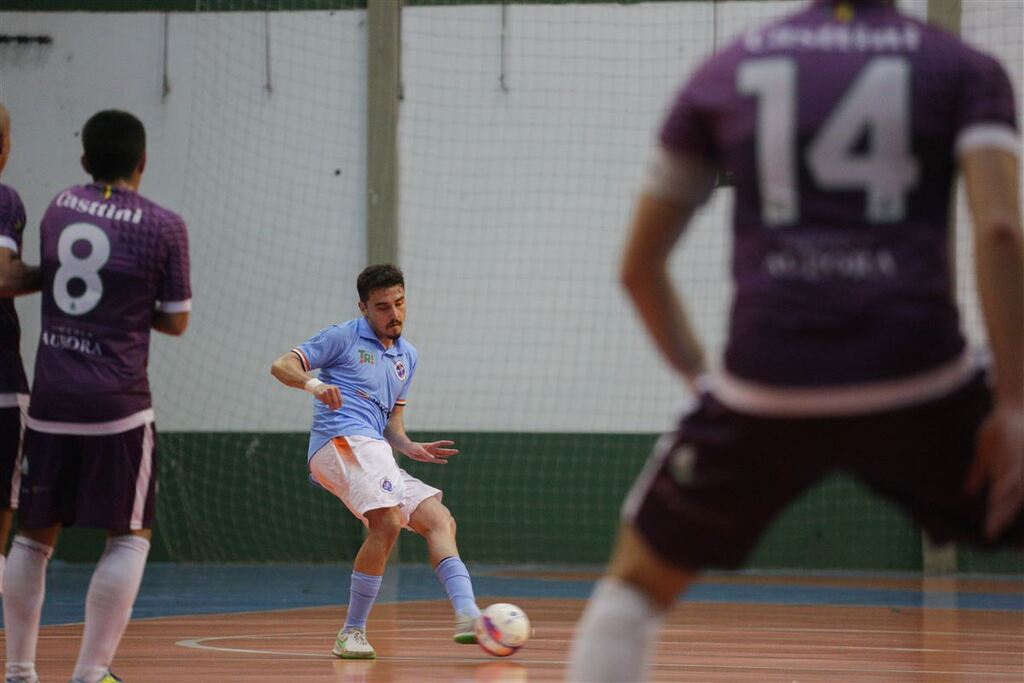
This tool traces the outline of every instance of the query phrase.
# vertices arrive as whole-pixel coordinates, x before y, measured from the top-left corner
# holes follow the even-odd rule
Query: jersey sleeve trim
[[[19,248],[17,242],[12,238],[8,236],[4,235],[0,235],[0,247],[7,248],[14,252],[15,254],[19,254]]]
[[[156,304],[156,310],[165,313],[176,313],[187,312],[191,310],[191,298],[183,301],[174,301],[168,302],[158,301]]]
[[[682,156],[660,145],[652,154],[642,186],[642,191],[649,196],[681,205],[687,205],[694,200],[693,187],[688,187],[684,179],[685,175],[683,170],[684,160]]]
[[[311,370],[309,361],[305,354],[301,349],[297,348],[293,348],[292,351],[298,358],[302,366],[304,371],[308,372]]]
[[[979,123],[967,127],[958,135],[955,145],[957,157],[967,152],[985,148],[1005,151],[1016,156],[1020,156],[1020,139],[1016,130],[1010,126],[1002,123]]]

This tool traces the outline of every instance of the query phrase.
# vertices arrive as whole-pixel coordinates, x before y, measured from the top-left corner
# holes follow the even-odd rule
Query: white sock
[[[3,609],[6,634],[6,675],[10,677],[22,677],[32,680],[36,674],[35,669],[36,649],[41,611],[44,599],[46,567],[52,552],[51,547],[23,536],[16,536],[11,547],[4,575],[4,592]]]
[[[570,655],[570,663],[566,680],[572,683],[633,683],[646,680],[649,657],[655,639],[663,621],[663,612],[636,588],[617,579],[606,577],[598,583],[578,624]]]
[[[91,683],[98,681],[109,669],[118,645],[130,618],[134,602],[141,582],[150,545],[149,541],[139,536],[125,535],[110,538],[93,574],[86,598],[85,628],[78,658],[72,678]]]

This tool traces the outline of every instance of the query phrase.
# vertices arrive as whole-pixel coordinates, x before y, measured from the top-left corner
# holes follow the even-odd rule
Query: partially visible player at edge
[[[94,182],[65,189],[50,204],[41,222],[42,319],[25,439],[26,469],[22,477],[19,524],[5,575],[6,679],[9,683],[36,683],[36,646],[45,586],[45,569],[62,526],[71,525],[107,529],[108,540],[91,579],[86,598],[84,633],[72,683],[112,683],[119,680],[109,668],[131,614],[150,546],[157,476],[156,431],[147,371],[150,329],[177,336],[186,331],[191,305],[187,232],[181,217],[136,193],[146,164],[144,125],[128,112],[108,110],[97,113],[84,125],[82,166]]]
[[[28,403],[28,384],[20,352],[20,323],[12,297],[39,290],[39,271],[37,267],[27,266],[21,259],[23,233],[26,222],[25,209],[17,192],[9,186],[0,184],[0,588],[2,583],[6,549],[14,510],[18,506],[24,413]],[[0,103],[0,174],[4,169],[9,158],[11,144],[11,121],[7,109]]]
[[[402,527],[418,532],[427,542],[428,558],[455,611],[454,642],[475,644],[474,621],[480,616],[468,571],[457,552],[455,520],[441,501],[442,492],[409,475],[397,465],[393,450],[421,462],[442,464],[458,453],[452,441],[412,442],[403,425],[406,400],[417,366],[417,351],[402,335],[407,310],[403,272],[389,263],[367,266],[356,279],[361,317],[328,327],[275,361],[270,372],[284,385],[310,392],[316,398],[307,459],[312,481],[338,497],[369,531],[354,560],[346,622],[337,635],[332,653],[339,658],[366,659],[377,656],[366,635],[366,622],[380,586],[385,566]],[[309,371],[320,369],[319,378],[310,378]]]
[[[1024,533],[1024,254],[1019,199],[1019,139],[1012,86],[999,63],[948,34],[903,15],[888,2],[819,1],[795,15],[748,32],[703,65],[678,96],[661,130],[660,149],[638,204],[622,262],[621,279],[657,348],[700,396],[698,407],[683,418],[677,433],[660,444],[624,503],[622,524],[607,574],[598,584],[578,626],[567,677],[572,681],[643,681],[662,617],[703,567],[740,567],[777,513],[832,471],[847,471],[900,506],[935,539],[993,547],[1021,543]],[[668,257],[690,218],[711,193],[719,170],[731,171],[735,186],[733,269],[735,292],[723,372],[705,380],[704,356],[668,274]],[[947,235],[951,188],[958,168],[963,174],[974,231],[976,279],[993,358],[991,379],[966,350],[951,285]]]

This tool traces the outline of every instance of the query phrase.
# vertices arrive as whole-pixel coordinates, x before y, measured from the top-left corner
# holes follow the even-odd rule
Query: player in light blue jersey
[[[385,567],[401,528],[409,528],[425,538],[431,563],[455,610],[455,643],[475,643],[473,624],[479,615],[469,574],[457,551],[454,518],[441,501],[442,492],[407,474],[395,461],[393,450],[417,461],[444,464],[457,452],[452,441],[413,442],[406,433],[403,416],[406,398],[418,362],[416,349],[401,336],[406,314],[404,278],[400,270],[391,264],[368,266],[357,279],[361,317],[329,327],[277,359],[270,371],[284,385],[310,392],[315,398],[308,457],[311,479],[340,499],[368,527],[368,533],[354,561],[346,623],[338,633],[332,653],[339,658],[366,659],[376,656],[366,637],[366,621],[380,586]],[[308,375],[314,369],[320,370],[318,379]]]

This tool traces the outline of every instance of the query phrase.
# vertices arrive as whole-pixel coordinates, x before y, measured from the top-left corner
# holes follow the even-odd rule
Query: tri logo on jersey
[[[360,364],[366,364],[375,365],[375,354],[371,352],[362,349],[358,349],[359,356],[359,360]]]

